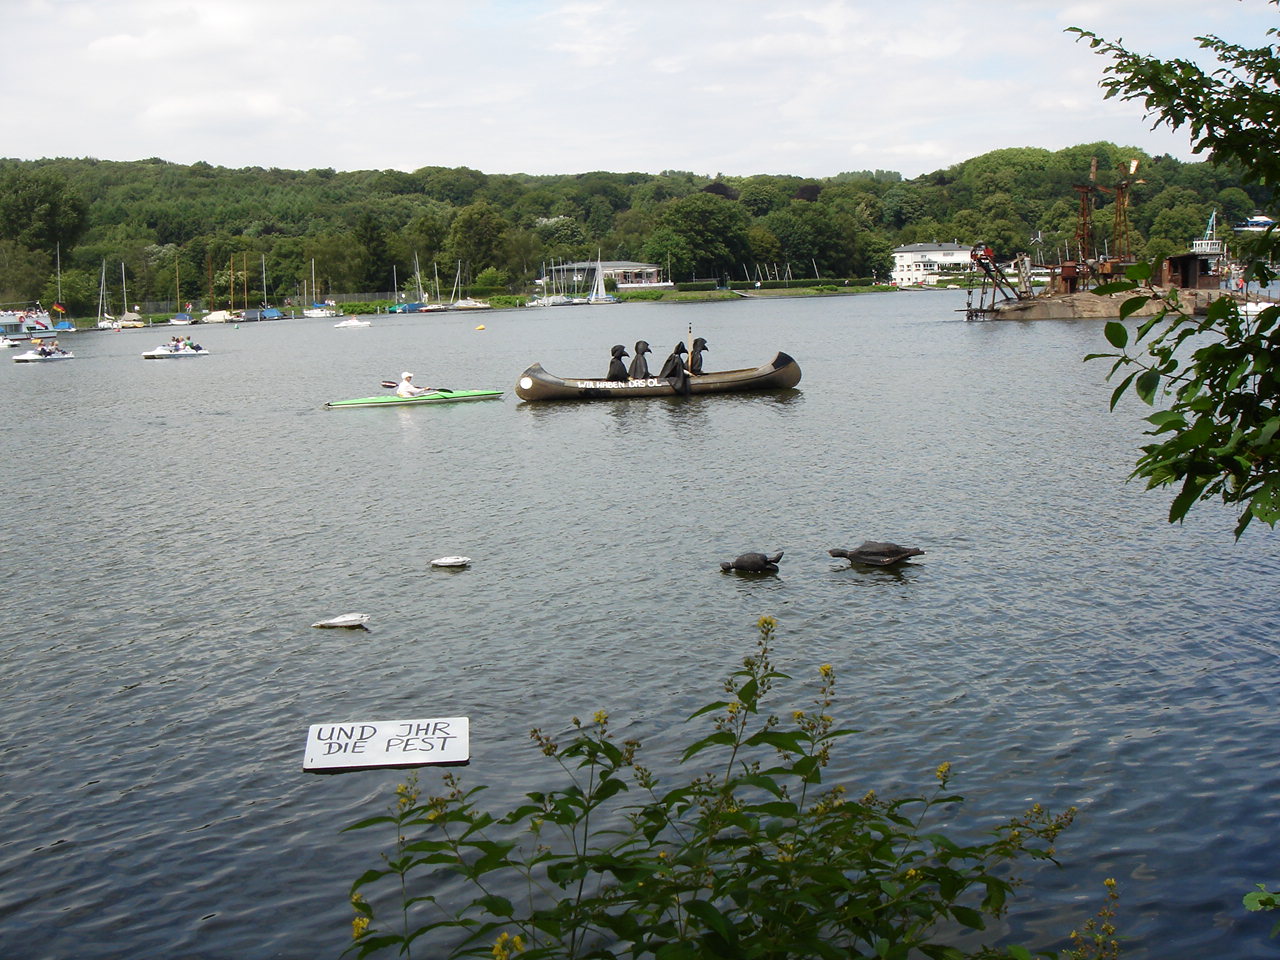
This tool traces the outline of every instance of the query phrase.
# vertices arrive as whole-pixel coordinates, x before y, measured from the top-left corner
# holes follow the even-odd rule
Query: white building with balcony
[[[949,275],[966,274],[976,269],[970,255],[972,247],[955,242],[935,242],[929,243],[914,243],[895,248],[893,252],[894,264],[891,276],[893,282],[898,286],[921,285],[934,285]]]

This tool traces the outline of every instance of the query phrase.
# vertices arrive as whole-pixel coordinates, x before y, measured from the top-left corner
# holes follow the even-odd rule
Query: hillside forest
[[[1204,233],[1212,211],[1223,226],[1247,218],[1266,203],[1266,192],[1229,166],[1186,162],[1100,141],[1055,151],[1026,147],[997,150],[907,181],[893,171],[846,172],[818,180],[786,175],[708,176],[679,171],[558,175],[488,174],[468,168],[423,167],[411,173],[394,170],[334,171],[176,164],[156,158],[125,162],[65,158],[30,161],[0,159],[0,310],[55,302],[59,288],[69,316],[91,316],[96,312],[103,264],[117,306],[122,278],[131,301],[192,301],[209,310],[230,305],[234,269],[236,306],[368,291],[415,290],[415,262],[428,284],[438,277],[446,295],[457,275],[472,293],[526,293],[547,264],[604,258],[659,264],[673,281],[791,277],[887,278],[895,245],[942,240],[988,244],[1000,259],[1028,252],[1038,262],[1054,261],[1072,249],[1085,196],[1096,228],[1098,250],[1105,249],[1115,212],[1115,185],[1127,180],[1129,244],[1135,255],[1148,259],[1180,252]]]

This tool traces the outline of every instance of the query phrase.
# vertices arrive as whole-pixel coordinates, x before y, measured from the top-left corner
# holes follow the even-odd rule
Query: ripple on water
[[[36,429],[7,438],[7,488],[62,492],[53,529],[5,518],[0,561],[32,584],[1,599],[10,628],[0,639],[4,770],[21,770],[0,793],[0,922],[11,957],[304,956],[336,954],[349,939],[347,885],[376,860],[375,837],[338,830],[382,808],[401,773],[314,777],[299,771],[307,724],[340,720],[467,714],[474,724],[469,783],[492,782],[495,799],[545,785],[546,769],[526,736],[535,725],[564,736],[570,718],[608,709],[619,731],[641,736],[660,770],[687,733],[682,718],[718,694],[718,682],[752,647],[759,616],[778,617],[777,664],[797,679],[779,695],[780,713],[810,697],[817,664],[837,667],[841,719],[859,729],[830,772],[855,788],[916,790],[947,759],[981,826],[1040,802],[1081,812],[1059,845],[1063,868],[1035,867],[1007,931],[1047,950],[1101,903],[1103,876],[1119,877],[1126,957],[1169,960],[1262,954],[1268,925],[1238,908],[1252,882],[1276,880],[1268,857],[1280,777],[1273,759],[1276,540],[1265,528],[1233,543],[1230,518],[1210,507],[1178,528],[1164,524],[1167,498],[1124,483],[1140,432],[1140,411],[1109,413],[1102,372],[1078,361],[1100,342],[1097,325],[953,323],[957,299],[944,294],[665,309],[627,305],[599,317],[592,354],[571,317],[496,315],[482,343],[464,321],[386,318],[357,342],[319,321],[206,330],[210,361],[186,372],[137,361],[137,337],[85,337],[74,388],[98,400],[67,413],[65,380],[8,374],[0,385],[14,408],[33,411]],[[501,401],[414,410],[323,410],[324,400],[363,394],[399,369],[504,389],[535,358],[563,374],[594,370],[610,342],[681,340],[691,317],[727,367],[759,362],[781,346],[801,360],[805,380],[792,395],[547,406]],[[881,538],[924,547],[925,555],[895,571],[853,568],[825,551]],[[726,575],[717,564],[747,550],[786,551],[776,576]],[[371,613],[371,632],[311,630],[310,622],[354,609]],[[432,571],[429,560],[453,553],[474,558],[463,572]]]

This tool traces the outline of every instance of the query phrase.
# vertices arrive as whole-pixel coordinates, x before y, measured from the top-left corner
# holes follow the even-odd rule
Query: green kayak
[[[392,394],[327,402],[325,406],[331,408],[372,407],[417,405],[501,398],[503,390],[437,390],[414,397],[406,398]]]

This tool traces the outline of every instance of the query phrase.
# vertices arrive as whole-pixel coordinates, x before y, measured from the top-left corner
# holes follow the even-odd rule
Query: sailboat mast
[[[264,306],[269,303],[269,299],[267,288],[267,282],[265,268],[265,253],[261,253],[261,260],[262,284],[263,300]]]
[[[128,303],[125,269],[125,265],[122,260],[121,265],[122,291],[122,314],[128,311]]]

